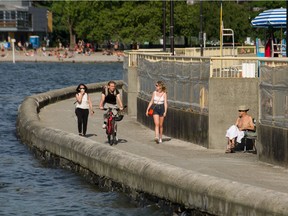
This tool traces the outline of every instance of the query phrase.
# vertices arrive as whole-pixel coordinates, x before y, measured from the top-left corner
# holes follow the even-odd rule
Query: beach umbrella
[[[286,8],[280,8],[276,9],[272,9],[266,10],[257,16],[251,21],[251,25],[256,28],[286,28],[286,19],[287,21],[286,14]]]

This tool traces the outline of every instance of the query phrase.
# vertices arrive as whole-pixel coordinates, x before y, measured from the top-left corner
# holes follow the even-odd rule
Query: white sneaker
[[[106,124],[103,124],[102,127],[104,129],[106,129]]]
[[[162,143],[162,139],[159,139],[159,143]]]

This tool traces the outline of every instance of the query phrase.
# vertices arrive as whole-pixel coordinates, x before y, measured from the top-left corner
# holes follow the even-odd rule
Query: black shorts
[[[165,109],[164,108],[164,104],[158,104],[160,105],[156,104],[154,108],[154,112],[153,115],[159,115],[161,118],[163,116]]]

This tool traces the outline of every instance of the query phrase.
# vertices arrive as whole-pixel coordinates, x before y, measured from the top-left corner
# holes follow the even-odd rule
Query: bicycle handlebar
[[[113,110],[113,109],[117,111],[120,111],[120,108],[103,108],[104,111],[109,110]],[[124,109],[128,106],[126,105],[122,108]]]

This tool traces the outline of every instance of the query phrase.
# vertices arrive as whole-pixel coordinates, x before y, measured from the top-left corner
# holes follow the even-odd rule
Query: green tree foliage
[[[78,17],[83,10],[88,9],[84,6],[87,4],[83,1],[73,1],[65,0],[63,1],[57,1],[53,2],[51,9],[54,15],[53,24],[55,26],[60,26],[56,29],[59,30],[68,30],[70,39],[70,46],[74,46],[75,42],[75,38],[76,34],[75,29],[79,21]]]
[[[104,43],[109,40],[127,43],[135,42],[142,43],[147,42],[154,43],[158,43],[163,33],[162,29],[163,23],[162,16],[163,10],[162,5],[162,1],[78,1],[67,0],[63,1],[47,1],[41,2],[35,1],[34,5],[50,7],[53,13],[54,34],[61,35],[66,38],[68,34],[72,45],[75,38],[82,39],[99,43]],[[253,29],[250,24],[251,20],[262,11],[266,9],[273,8],[286,7],[286,1],[222,1],[224,28],[234,29],[235,42],[243,43],[247,36],[254,38],[264,35],[265,30],[257,29]],[[194,5],[189,5],[184,1],[174,1],[174,32],[175,36],[183,36],[187,39],[193,37],[198,37],[200,29],[200,3],[196,1]],[[220,1],[203,1],[203,31],[206,32],[207,39],[219,39],[220,21]],[[167,37],[169,34],[170,12],[170,1],[166,1],[166,27]],[[258,11],[252,9],[257,7]]]

